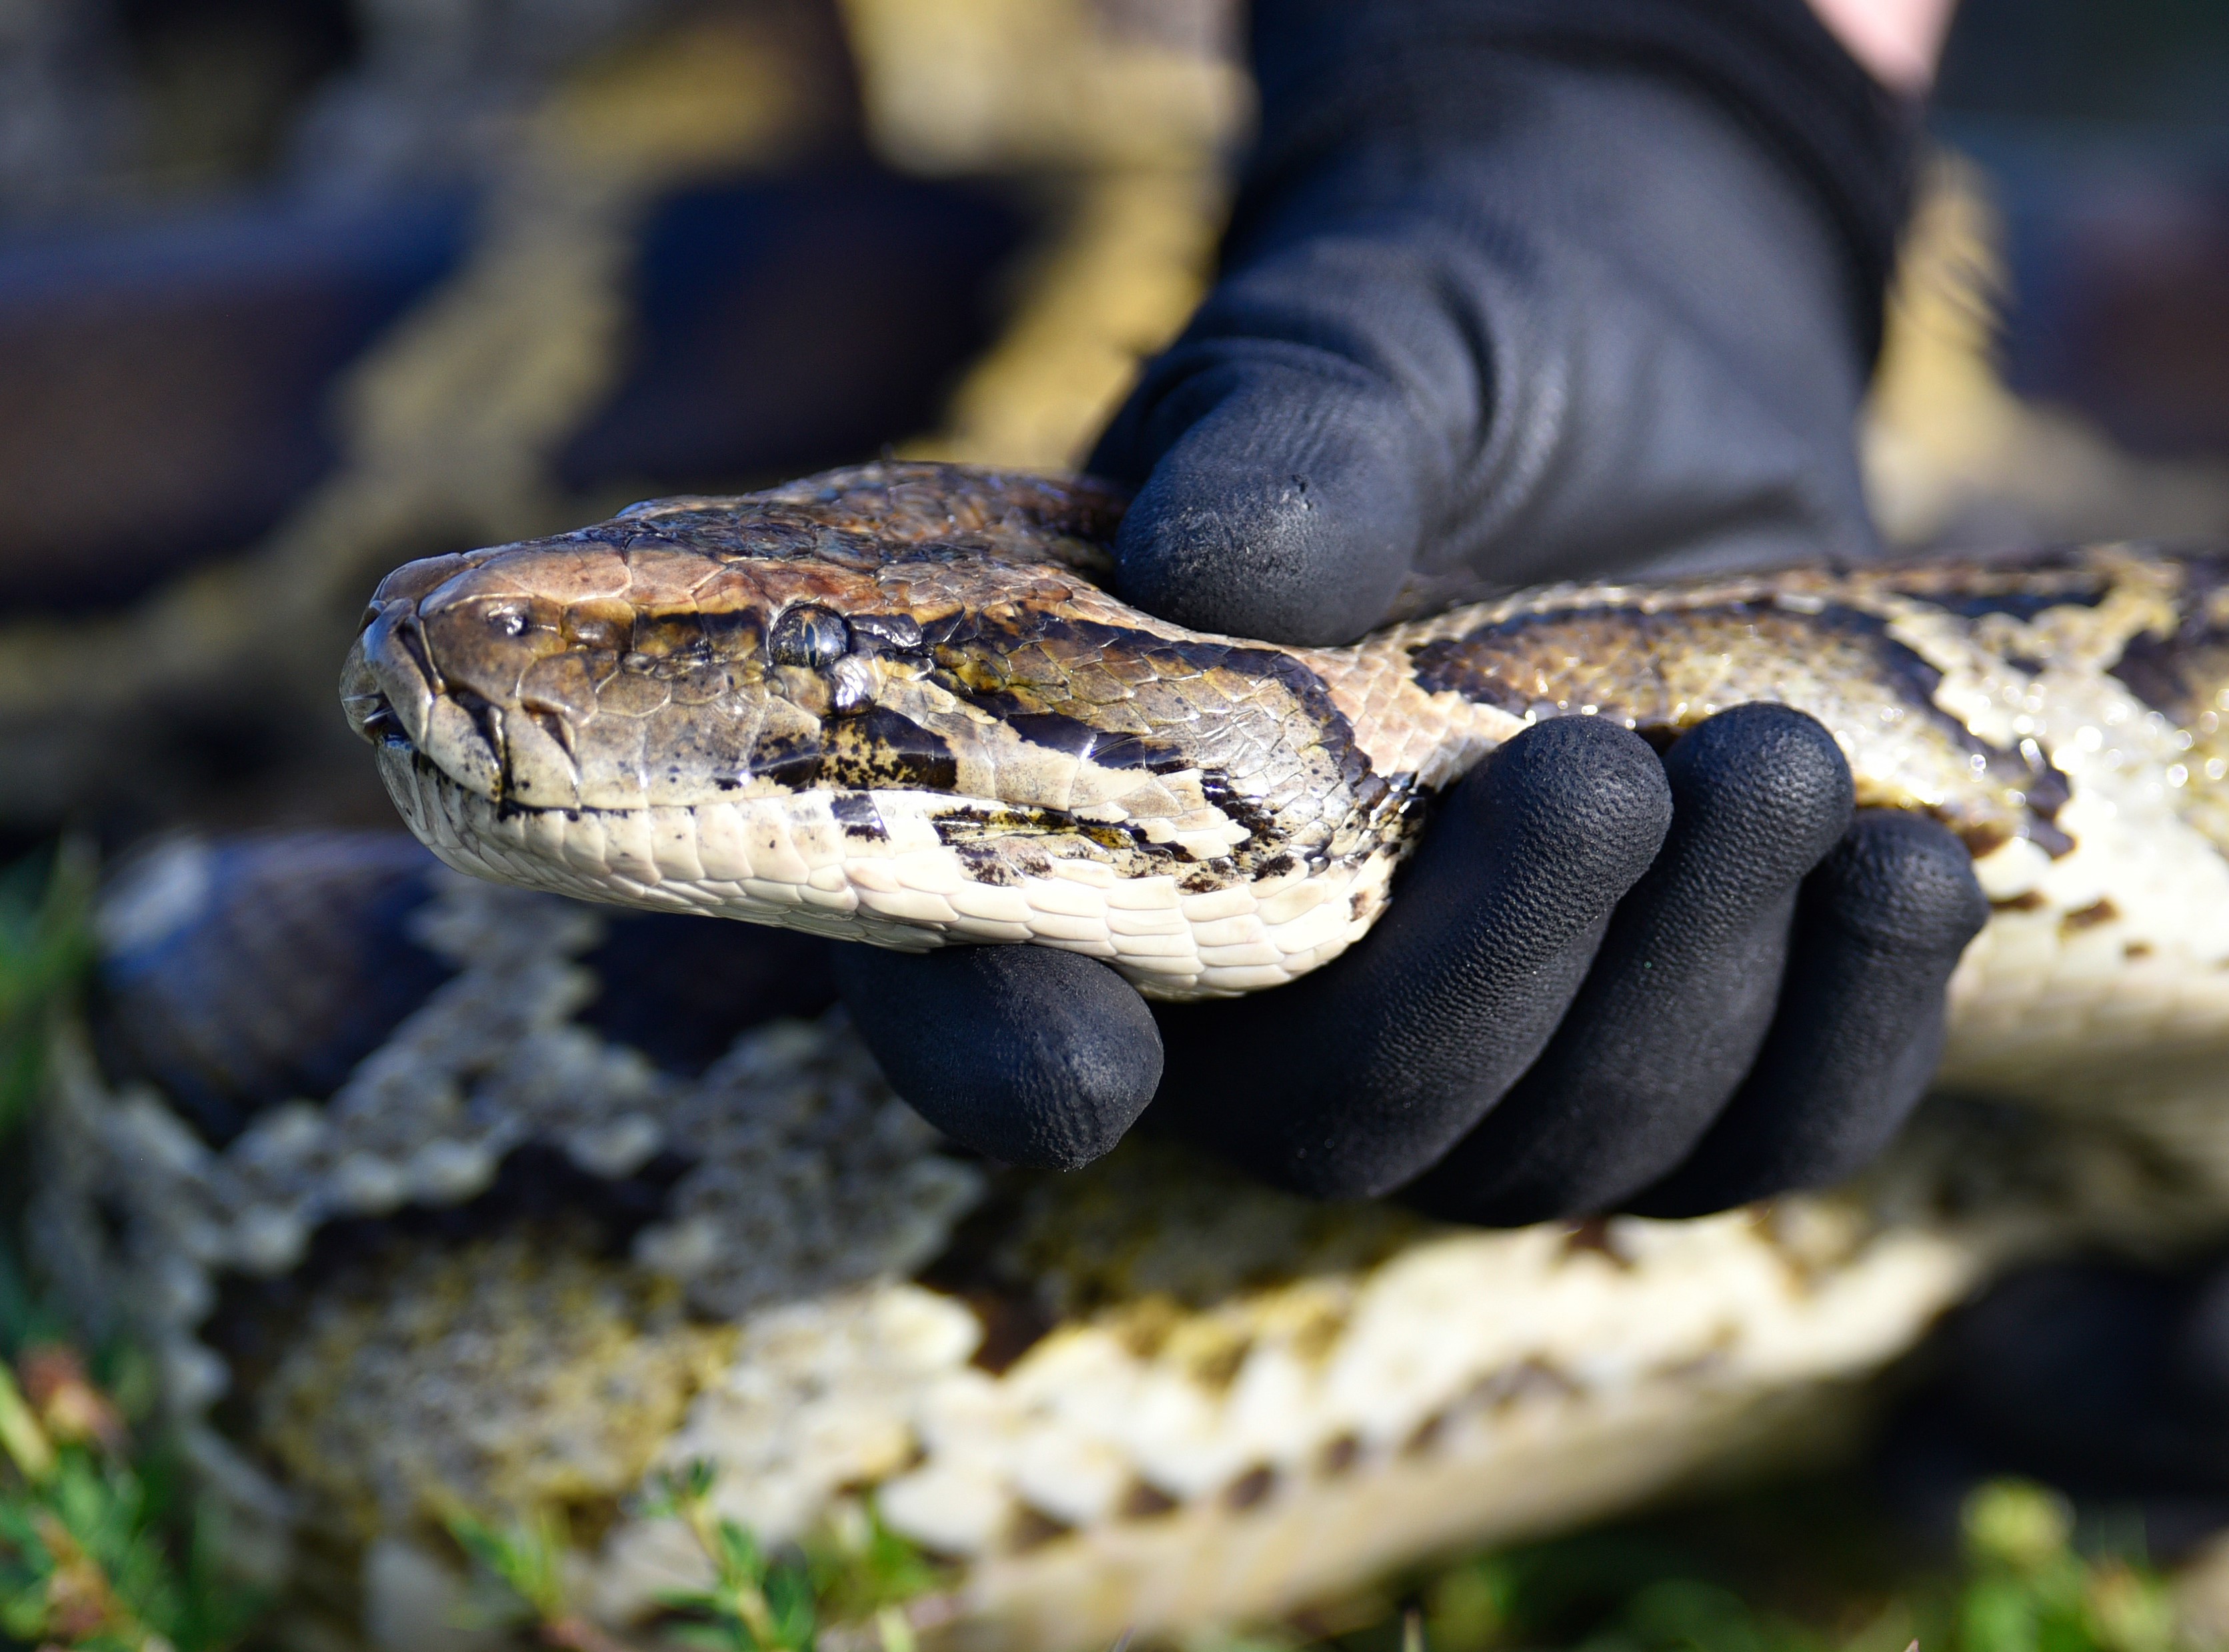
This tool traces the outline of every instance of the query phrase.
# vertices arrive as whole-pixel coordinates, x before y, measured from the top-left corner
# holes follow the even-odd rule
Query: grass
[[[2078,1550],[2070,1509],[2053,1492],[2022,1482],[1996,1482],[1977,1488],[1964,1507],[1962,1554],[1940,1572],[1890,1561],[1885,1533],[1860,1512],[1844,1510],[1790,1527],[1789,1501],[1832,1488],[1783,1489],[1654,1522],[1636,1522],[1481,1554],[1409,1578],[1331,1616],[1189,1639],[1185,1652],[2205,1652],[2179,1630],[2166,1578],[2136,1556]],[[903,1602],[941,1587],[946,1576],[860,1508],[851,1533],[770,1553],[742,1527],[712,1510],[710,1466],[700,1463],[667,1479],[639,1512],[684,1521],[712,1568],[708,1587],[672,1595],[649,1643],[727,1652],[803,1652],[834,1645],[914,1652],[914,1632]],[[530,1520],[498,1532],[466,1520],[452,1526],[460,1543],[510,1604],[506,1618],[549,1646],[608,1652],[621,1647],[575,1615],[562,1588],[562,1527]],[[1750,1540],[1770,1524],[1780,1526],[1762,1550]]]
[[[1301,1623],[1296,1633],[1249,1636],[1204,1652],[1268,1647],[1314,1652],[2203,1652],[2178,1625],[2167,1579],[2137,1553],[2078,1548],[2071,1509],[2054,1492],[2027,1482],[2004,1480],[1978,1487],[1962,1509],[1962,1541],[1955,1562],[1932,1568],[1901,1552],[1888,1525],[1837,1482],[1784,1488],[1476,1556],[1403,1581],[1337,1623]]]
[[[221,1566],[222,1530],[195,1495],[182,1465],[150,1424],[156,1396],[153,1373],[144,1356],[127,1344],[87,1352],[70,1339],[62,1316],[30,1289],[10,1247],[0,1244],[0,1634],[15,1644],[112,1652],[218,1652],[243,1643],[259,1605]],[[38,1093],[51,1030],[73,1001],[93,956],[89,922],[94,880],[93,856],[84,844],[68,839],[0,872],[0,1153],[21,1154],[20,1129]]]
[[[47,851],[29,856],[0,871],[0,1138],[20,1125],[38,1094],[46,1049],[55,1019],[68,1006],[93,959],[90,916],[96,873],[91,846],[79,839],[63,839]]]
[[[811,1652],[832,1630],[851,1642],[867,1630],[882,1652],[915,1652],[915,1635],[903,1603],[935,1591],[949,1574],[882,1524],[869,1504],[846,1499],[807,1542],[770,1551],[744,1526],[717,1513],[710,1501],[716,1469],[702,1460],[660,1475],[635,1510],[641,1518],[677,1520],[688,1530],[711,1570],[710,1582],[703,1588],[672,1592],[661,1600],[667,1617],[656,1631],[658,1643],[719,1652]],[[544,1513],[497,1527],[460,1512],[448,1520],[450,1533],[474,1565],[484,1600],[493,1591],[496,1607],[479,1619],[525,1630],[545,1645],[582,1652],[617,1652],[622,1644],[589,1623],[576,1610],[565,1587],[563,1561],[568,1535],[562,1520]]]

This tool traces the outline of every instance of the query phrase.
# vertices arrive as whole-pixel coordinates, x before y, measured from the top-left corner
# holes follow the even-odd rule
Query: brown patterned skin
[[[1950,824],[1980,857],[2017,839],[2059,858],[2074,843],[2059,816],[2069,794],[2043,705],[2076,677],[2084,692],[2129,681],[2192,750],[2173,782],[2174,811],[2222,843],[2217,699],[2228,666],[2219,568],[2111,549],[2033,561],[1750,575],[1659,587],[1556,588],[1468,607],[1339,649],[1284,649],[1192,633],[1133,610],[1100,588],[1122,501],[1102,485],[915,464],[837,472],[742,498],[657,501],[571,535],[408,564],[380,585],[343,691],[420,832],[452,860],[510,879],[647,905],[703,907],[919,949],[947,938],[1036,940],[1109,959],[1151,994],[1192,998],[1269,986],[1334,956],[1374,918],[1425,800],[1519,729],[1546,716],[1599,714],[1663,742],[1729,704],[1772,700],[1804,709],[1834,733],[1866,804],[1919,810]],[[830,830],[894,874],[831,870],[821,852]],[[745,837],[779,813],[788,837],[752,861]],[[1120,885],[1151,916],[1121,926],[1103,891]],[[1070,912],[1045,890],[1101,892]]]
[[[934,844],[976,889],[1018,889],[1081,858],[1185,897],[1341,877],[1359,904],[1317,942],[1327,956],[1375,907],[1400,844],[1409,781],[1383,777],[1358,744],[1325,677],[1293,652],[1195,635],[1137,614],[1095,587],[1120,501],[1098,485],[915,466],[875,466],[755,496],[748,505],[665,501],[559,539],[412,564],[382,583],[344,689],[357,728],[386,742],[389,768],[434,768],[506,816],[595,816],[820,795],[854,841],[890,845],[891,794],[933,799]],[[1269,966],[1192,958],[1187,968],[1215,991],[1266,981],[1215,978]],[[650,877],[604,892],[659,903]]]

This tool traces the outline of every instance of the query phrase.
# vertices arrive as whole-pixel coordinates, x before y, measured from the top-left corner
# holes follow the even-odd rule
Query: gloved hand
[[[1139,488],[1116,545],[1123,596],[1198,629],[1323,644],[1466,595],[1590,572],[1671,573],[1872,551],[1851,439],[1895,226],[1899,141],[1887,103],[1797,0],[1257,0],[1255,44],[1264,127],[1212,295],[1114,421],[1090,467]],[[1633,733],[1581,717],[1537,725],[1449,791],[1384,920],[1347,956],[1293,985],[1239,1001],[1152,1011],[1102,965],[1032,948],[969,948],[915,960],[848,948],[838,973],[860,1025],[902,1093],[949,1133],[1010,1162],[1074,1166],[1108,1149],[1143,1109],[1277,1182],[1328,1197],[1399,1190],[1443,1215],[1497,1224],[1621,1208],[1684,1214],[1846,1173],[1883,1143],[1923,1089],[1940,1043],[1943,982],[1987,912],[1960,845],[1930,822],[1853,811],[1850,775],[1830,737],[1799,713],[1754,706],[1721,713],[1659,755]]]

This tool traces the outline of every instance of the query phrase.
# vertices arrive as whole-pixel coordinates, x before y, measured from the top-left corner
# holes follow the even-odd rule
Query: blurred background
[[[1229,169],[1249,121],[1231,0],[0,0],[0,853],[75,823],[113,845],[169,826],[386,822],[389,810],[331,704],[332,667],[372,581],[406,557],[562,528],[654,492],[738,489],[885,450],[1037,466],[1076,463],[1141,356],[1179,327],[1210,268]],[[2213,533],[2229,523],[2229,10],[2213,0],[1968,0],[1953,37],[1933,115],[1936,143],[1866,439],[1879,514],[1910,546]]]
[[[366,754],[338,716],[337,667],[372,583],[404,559],[564,529],[657,492],[739,490],[883,452],[1031,466],[1077,463],[1144,356],[1176,332],[1204,287],[1250,108],[1231,0],[0,0],[0,866],[73,830],[109,858],[166,832],[395,824]],[[2086,538],[2229,537],[2229,6],[2221,0],[1964,0],[1931,112],[1928,160],[1862,439],[1877,513],[1904,547],[1987,549]],[[1631,1533],[1419,1585],[1436,1647],[1487,1646],[1481,1599],[1538,1645],[1577,1641],[1541,1600],[1645,1598],[1655,1553]],[[1749,1557],[1738,1573],[1813,1586],[1804,1565],[1865,1552],[1814,1491],[1810,1503],[1735,1511],[1717,1552]],[[1600,1630],[1592,1646],[1816,1649],[1692,1588],[1673,1617]],[[1353,1652],[1391,1652],[1404,1595],[1356,1617]],[[2229,1641],[2229,1545],[2212,1569],[2213,1641]],[[1969,1468],[1923,1441],[1915,1473],[1963,1486]],[[2091,1644],[2146,1652],[2167,1642],[2084,1621]],[[2025,1550],[2017,1507],[2002,1551],[2065,1561],[2065,1533]],[[1949,1434],[1978,1437],[2000,1398],[1980,1391]],[[2185,1540],[2229,1526],[2218,1498],[2187,1511]],[[2069,1590],[2120,1587],[2061,1566]],[[2074,1326],[2052,1298],[2033,1317]],[[1773,1546],[1801,1530],[1808,1559]]]
[[[366,764],[332,714],[333,666],[376,577],[407,557],[564,528],[652,493],[744,488],[889,449],[1045,466],[1071,462],[1144,352],[1171,333],[1197,295],[1218,221],[1224,157],[1246,122],[1225,9],[1181,0],[7,0],[0,8],[0,852],[74,821],[113,844],[160,826],[392,820]]]

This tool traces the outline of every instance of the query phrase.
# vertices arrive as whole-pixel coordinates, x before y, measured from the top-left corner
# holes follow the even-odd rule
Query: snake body
[[[915,950],[952,942],[1031,942],[1104,958],[1150,995],[1177,1000],[1270,988],[1339,955],[1375,920],[1436,793],[1530,722],[1565,714],[1609,717],[1661,741],[1734,703],[1777,700],[1817,717],[1848,755],[1861,804],[1926,811],[1963,837],[1997,916],[1961,969],[1945,1072],[1969,1087],[2023,1096],[2191,1076],[2229,1041],[2229,563],[2112,548],[2045,556],[1531,590],[1390,627],[1344,649],[1287,648],[1185,631],[1125,606],[1102,588],[1121,501],[1099,485],[926,465],[873,465],[748,496],[654,501],[575,534],[408,564],[381,584],[344,674],[343,697],[413,832],[456,868],[591,900],[711,912]]]
[[[421,1645],[453,1621],[462,1583],[441,1520],[457,1507],[572,1514],[581,1610],[654,1644],[664,1591],[703,1579],[678,1523],[640,1512],[633,1495],[658,1469],[709,1461],[716,1498],[766,1540],[855,1524],[860,1495],[898,1532],[954,1562],[913,1622],[939,1648],[1046,1652],[1274,1614],[1452,1545],[1564,1526],[1741,1462],[1836,1450],[1867,1379],[2013,1259],[2099,1240],[2156,1250],[2229,1229],[2229,562],[2105,549],[1517,594],[1401,625],[1342,650],[1298,650],[1183,632],[1121,606],[1099,584],[1121,501],[1090,484],[915,466],[865,466],[742,498],[666,501],[572,535],[410,564],[380,588],[343,683],[412,828],[454,868],[404,921],[388,890],[395,851],[311,844],[228,884],[225,855],[177,845],[121,882],[103,920],[153,995],[120,1003],[205,1064],[212,1031],[292,1036],[276,1006],[322,1000],[308,979],[351,934],[401,921],[446,972],[328,1095],[261,1103],[217,1129],[186,1079],[110,1070],[66,1038],[55,1063],[33,1225],[42,1258],[90,1317],[135,1320],[155,1347],[173,1411],[209,1479],[343,1642]],[[1134,1141],[1081,1173],[992,1172],[950,1155],[890,1092],[839,1019],[746,1029],[710,1066],[665,1071],[583,1008],[618,975],[665,980],[793,968],[745,927],[643,919],[549,892],[667,912],[719,913],[918,948],[952,941],[1038,941],[1103,958],[1170,998],[1267,989],[1335,954],[1399,897],[1398,865],[1433,796],[1530,720],[1611,717],[1661,740],[1742,701],[1780,700],[1834,731],[1868,804],[1928,811],[1971,848],[1994,916],[1960,963],[1938,1091],[1885,1160],[1852,1186],[1685,1224],[1628,1218],[1496,1234],[1443,1227],[1378,1205],[1319,1205],[1249,1184],[1170,1144]],[[608,950],[626,925],[717,939],[730,958],[658,979]]]

